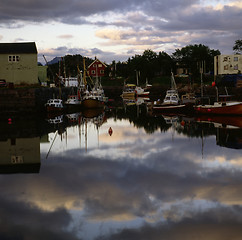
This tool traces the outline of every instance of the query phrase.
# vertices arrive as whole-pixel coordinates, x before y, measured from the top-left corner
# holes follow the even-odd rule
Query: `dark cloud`
[[[223,240],[232,239],[237,239],[241,234],[241,218],[238,218],[236,211],[238,210],[241,214],[241,208],[234,207],[229,209],[222,207],[218,207],[217,211],[209,210],[204,213],[197,213],[195,218],[194,214],[193,217],[188,217],[178,222],[174,222],[172,221],[168,224],[162,224],[162,223],[154,225],[147,224],[140,228],[139,229],[135,228],[124,229],[115,233],[111,234],[105,238],[105,240],[137,239],[141,240],[150,239],[162,239],[171,240],[178,239],[182,240],[203,239]],[[221,215],[224,211],[227,214]],[[96,238],[98,239],[102,239],[104,238]]]
[[[116,58],[120,60],[121,61],[126,61],[129,55],[128,54],[126,55],[117,54],[113,52],[109,51],[104,51],[98,48],[87,49],[81,48],[68,48],[65,46],[60,46],[62,47],[52,48],[50,52],[49,49],[47,51],[43,51],[39,50],[38,53],[39,54],[38,59],[38,61],[45,65],[45,62],[43,58],[43,54],[49,60],[50,60],[57,56],[64,56],[69,54],[72,55],[80,54],[80,55],[92,58],[93,60],[95,56],[108,63],[110,63]]]
[[[112,1],[108,0],[93,1],[85,0],[83,1],[71,0],[67,2],[62,0],[46,1],[46,0],[37,2],[30,0],[23,1],[11,0],[12,1],[2,0],[0,7],[0,26],[10,28],[20,28],[29,23],[40,24],[53,23],[63,23],[67,25],[88,25],[96,27],[97,30],[107,28],[107,29],[114,28],[119,30],[118,37],[115,39],[117,32],[112,32],[109,34],[101,34],[97,35],[100,42],[94,49],[98,49],[99,56],[102,60],[110,63],[114,60],[119,61],[126,61],[132,54],[141,54],[145,47],[157,51],[165,51],[169,54],[172,54],[176,48],[181,48],[190,44],[204,44],[215,50],[220,50],[222,54],[232,54],[235,41],[241,38],[242,32],[240,24],[242,21],[242,11],[241,7],[227,5],[219,9],[199,5],[202,1],[194,0],[187,0],[183,1],[175,0],[153,0],[149,1],[145,0],[120,1],[116,0]],[[105,51],[100,47],[115,46],[120,46],[124,46],[123,51],[115,54],[112,52]],[[66,55],[74,50],[68,48],[66,52],[56,51],[57,56]],[[83,52],[96,54],[92,49],[83,49]]]
[[[0,213],[0,220],[1,224],[0,233],[0,239],[23,239],[28,238],[40,240],[41,239],[77,239],[75,234],[69,232],[64,230],[68,225],[71,221],[71,217],[68,212],[64,209],[56,209],[55,211],[51,212],[41,210],[33,204],[25,202],[19,201],[16,199],[5,199],[1,194],[0,201],[1,206]]]

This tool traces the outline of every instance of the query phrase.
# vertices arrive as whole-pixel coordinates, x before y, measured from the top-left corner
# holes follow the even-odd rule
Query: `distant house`
[[[38,83],[38,77],[37,50],[35,42],[25,42],[23,43],[0,43],[0,79],[4,79],[7,82],[11,82],[15,84],[23,84],[21,83],[29,84],[33,84]]]
[[[89,76],[96,77],[101,77],[105,75],[106,64],[105,64],[98,59],[96,57],[95,60],[89,65],[87,69],[87,73]]]
[[[218,55],[214,57],[214,74],[217,75],[223,75],[234,74],[238,74],[242,72],[242,55]]]

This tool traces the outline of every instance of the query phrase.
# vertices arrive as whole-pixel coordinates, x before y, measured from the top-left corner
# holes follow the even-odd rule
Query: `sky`
[[[241,39],[242,33],[242,0],[139,0],[67,0],[44,0],[40,1],[28,0],[1,0],[0,7],[0,43],[13,42],[36,42],[38,53],[38,61],[44,63],[44,54],[48,62],[55,57],[78,54],[92,58],[96,57],[107,63],[114,61],[125,61],[137,54],[141,54],[148,49],[158,53],[163,51],[170,54],[181,48],[191,44],[203,44],[212,49],[219,50],[223,54],[233,54],[233,47],[236,40]]]

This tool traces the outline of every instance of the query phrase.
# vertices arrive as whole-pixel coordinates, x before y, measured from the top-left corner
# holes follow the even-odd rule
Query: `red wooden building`
[[[87,71],[88,75],[94,77],[101,77],[105,75],[106,64],[105,64],[98,59],[96,57],[95,60],[88,66]]]

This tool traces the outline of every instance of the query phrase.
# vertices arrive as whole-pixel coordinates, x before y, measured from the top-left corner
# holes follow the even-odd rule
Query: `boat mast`
[[[173,72],[171,72],[171,89],[172,89],[176,90],[177,88],[176,83],[174,77]]]
[[[200,68],[201,80],[201,97],[203,98],[204,93],[203,92],[203,75],[202,77],[203,73],[203,60],[200,64]]]

